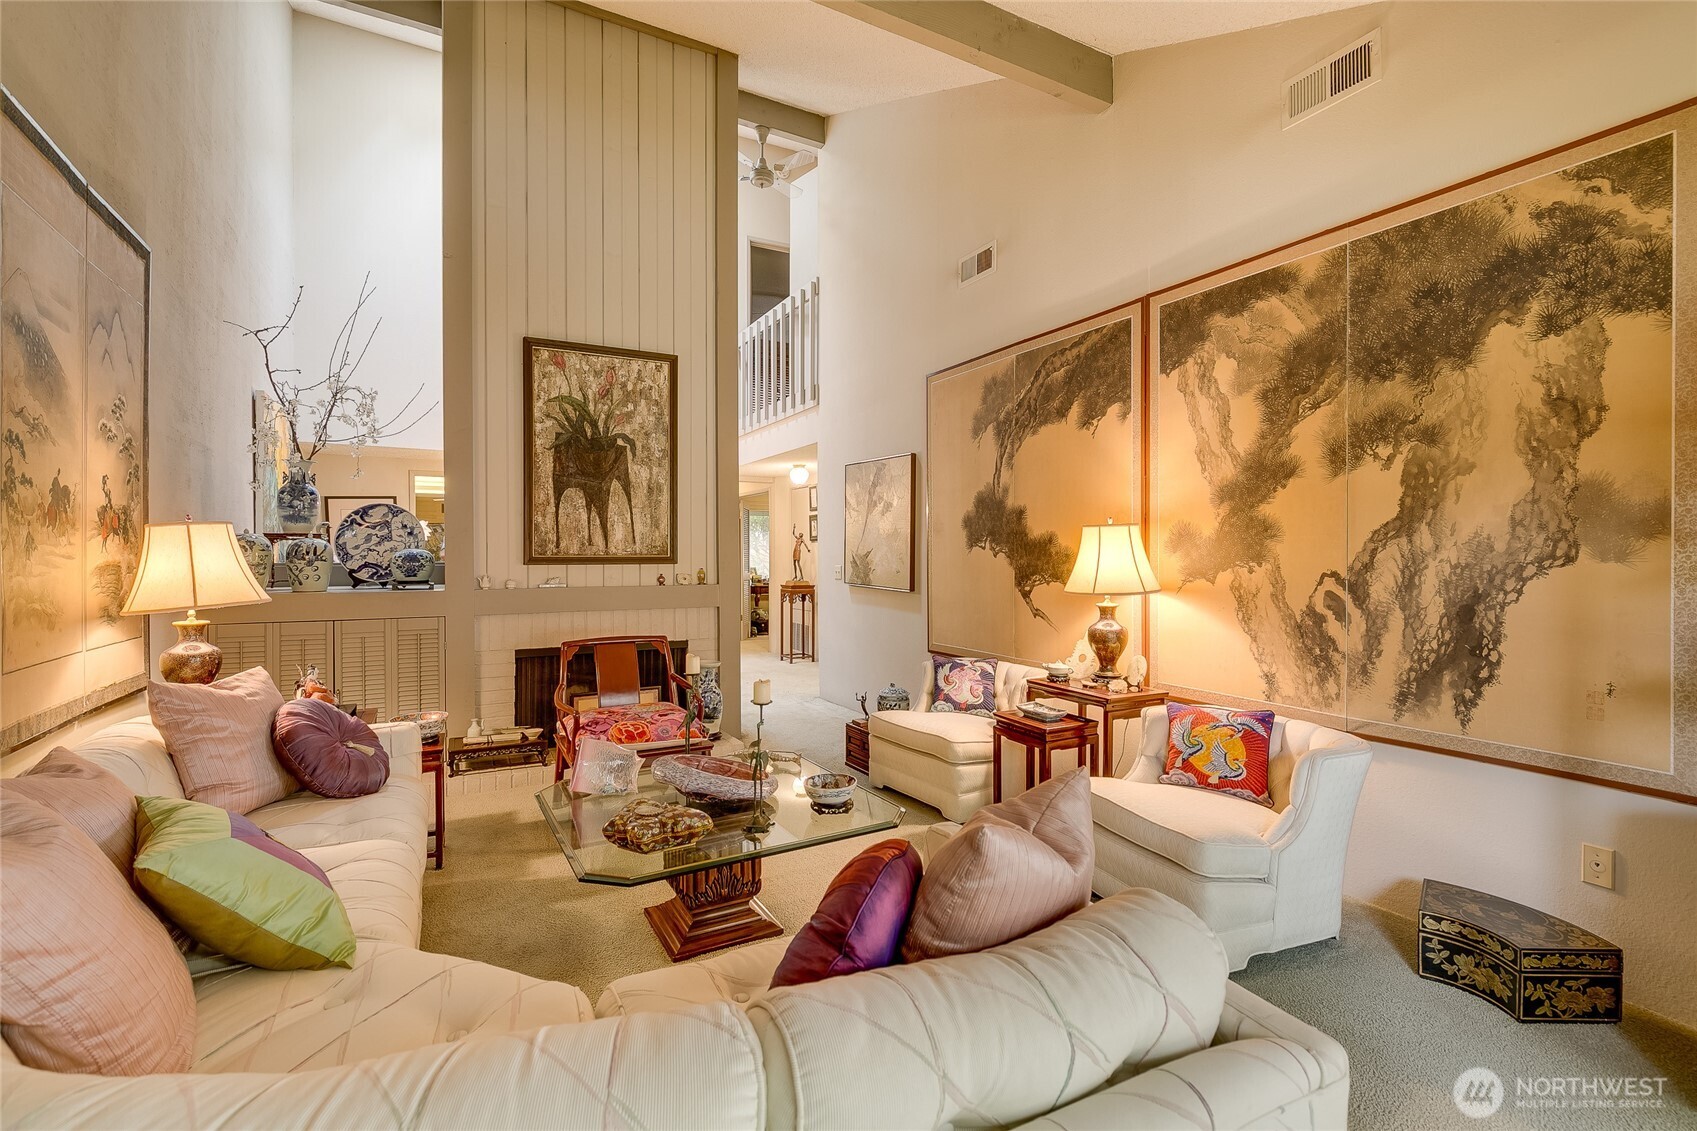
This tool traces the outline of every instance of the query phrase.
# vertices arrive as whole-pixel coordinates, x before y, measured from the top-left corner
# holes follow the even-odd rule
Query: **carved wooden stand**
[[[756,858],[668,878],[677,896],[663,904],[647,907],[644,912],[662,945],[674,963],[735,944],[780,936],[784,929],[756,898],[761,888],[761,861]]]

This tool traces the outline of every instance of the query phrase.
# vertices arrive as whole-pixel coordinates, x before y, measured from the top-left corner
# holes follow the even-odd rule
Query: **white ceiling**
[[[597,0],[594,6],[739,54],[739,88],[825,116],[993,79],[993,74],[928,49],[807,0]]]
[[[739,87],[759,95],[828,116],[869,106],[997,79],[993,74],[806,0],[597,0],[596,7],[739,54]],[[1112,55],[1233,32],[1362,4],[1369,0],[996,0],[997,6]]]
[[[995,0],[996,6],[1111,55],[1204,38],[1279,23],[1329,11],[1358,6],[1371,0]]]
[[[817,484],[817,445],[808,445],[801,448],[762,460],[743,465],[739,469],[739,480],[745,482],[785,479],[794,464],[801,463],[810,471],[809,484]]]

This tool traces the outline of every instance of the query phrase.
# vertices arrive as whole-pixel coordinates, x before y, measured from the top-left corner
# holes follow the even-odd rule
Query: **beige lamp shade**
[[[148,524],[145,528],[137,574],[121,611],[122,615],[176,612],[267,602],[271,599],[258,585],[242,553],[230,522],[189,522]]]
[[[1066,592],[1100,594],[1141,594],[1159,591],[1160,585],[1147,557],[1138,524],[1110,525],[1087,525],[1082,528],[1079,551],[1074,568],[1065,586]]]

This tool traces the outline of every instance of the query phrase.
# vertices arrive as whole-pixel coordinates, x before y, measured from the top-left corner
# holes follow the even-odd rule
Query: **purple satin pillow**
[[[297,699],[286,702],[276,715],[273,730],[273,746],[279,762],[310,791],[326,797],[349,798],[373,794],[383,787],[389,775],[389,756],[368,724],[331,704],[318,699]]]
[[[806,984],[833,976],[889,966],[899,960],[900,946],[921,877],[922,865],[918,851],[905,839],[890,839],[872,846],[855,857],[832,880],[811,920],[796,934],[772,978],[771,987]]]

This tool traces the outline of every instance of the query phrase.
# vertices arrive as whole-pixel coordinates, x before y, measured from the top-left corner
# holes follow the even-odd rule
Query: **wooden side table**
[[[1110,691],[1103,685],[1092,681],[1076,682],[1059,682],[1042,677],[1029,680],[1027,686],[1027,700],[1045,697],[1057,698],[1076,704],[1080,714],[1088,715],[1088,709],[1095,708],[1101,712],[1100,729],[1103,775],[1113,776],[1116,768],[1113,732],[1114,721],[1138,717],[1144,708],[1164,704],[1168,697],[1166,692],[1147,688],[1116,692]]]
[[[863,717],[848,721],[845,727],[845,763],[852,769],[863,774],[869,773],[869,721]]]
[[[997,711],[994,717],[992,802],[1002,800],[1002,740],[1022,746],[1025,750],[1025,784],[1028,789],[1040,782],[1048,780],[1052,773],[1052,754],[1058,751],[1080,750],[1080,762],[1086,765],[1091,776],[1100,776],[1100,742],[1094,722],[1083,715],[1070,714],[1052,724],[1026,716],[1017,711]]]
[[[421,765],[423,773],[434,776],[434,825],[429,829],[430,845],[427,858],[433,861],[436,870],[442,870],[444,861],[445,821],[445,789],[446,765],[442,757],[442,746],[439,740],[425,744],[422,750]]]
[[[780,659],[790,663],[800,660],[816,661],[817,614],[815,586],[808,582],[784,582],[780,588],[779,630],[781,646]],[[800,629],[798,645],[795,632],[796,627]]]

